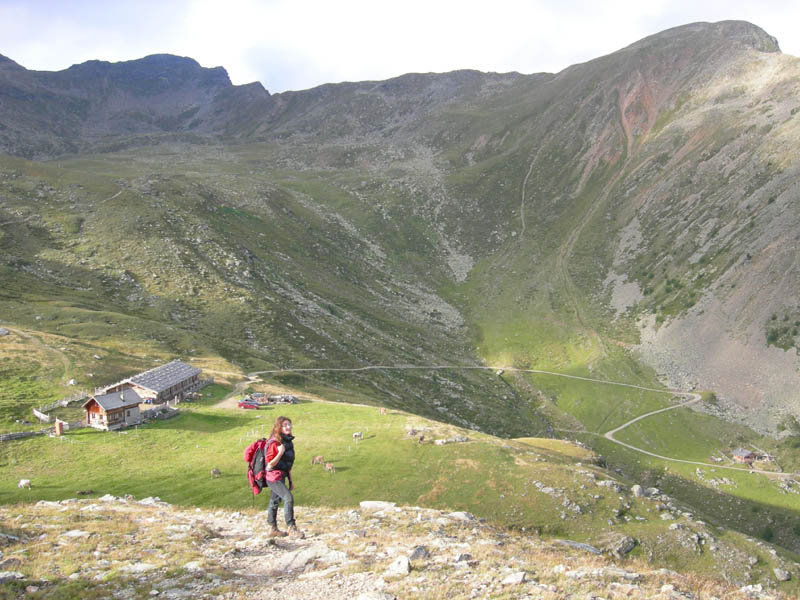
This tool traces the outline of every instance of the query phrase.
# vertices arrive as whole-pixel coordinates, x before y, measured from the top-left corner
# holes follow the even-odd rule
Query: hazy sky
[[[753,22],[777,38],[784,53],[800,56],[800,2],[777,0],[669,0],[526,0],[441,0],[405,0],[399,3],[376,0],[151,0],[124,1],[56,0],[0,0],[0,52],[28,69],[59,70],[90,59],[114,61],[129,60],[156,53],[170,53],[194,58],[205,67],[224,66],[235,85],[259,80],[270,92],[307,88],[329,82],[384,79],[409,72],[439,72],[468,68],[486,71],[552,72],[614,51],[658,31],[690,22],[740,19]]]

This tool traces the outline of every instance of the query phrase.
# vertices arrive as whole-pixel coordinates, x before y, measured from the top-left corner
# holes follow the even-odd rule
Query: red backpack
[[[261,438],[248,446],[244,451],[244,460],[249,466],[247,474],[249,484],[252,489],[254,495],[259,494],[266,485],[266,451],[268,442],[265,438]]]

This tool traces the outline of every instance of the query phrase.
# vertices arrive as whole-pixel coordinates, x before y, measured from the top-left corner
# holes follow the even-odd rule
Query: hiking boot
[[[288,534],[285,532],[281,531],[276,527],[278,526],[273,526],[270,531],[268,535],[268,537],[272,538],[275,537],[286,537]]]
[[[305,537],[304,533],[300,530],[299,530],[295,524],[294,524],[288,527],[288,535],[300,539],[304,539]]]

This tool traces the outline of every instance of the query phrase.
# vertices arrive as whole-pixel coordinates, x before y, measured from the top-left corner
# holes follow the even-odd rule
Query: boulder
[[[376,501],[360,501],[360,508],[363,510],[374,511],[390,509],[397,507],[395,502]]]
[[[409,561],[419,561],[427,559],[430,555],[429,551],[423,546],[416,546],[412,552],[409,556]]]
[[[596,572],[597,570],[584,567],[580,567],[578,568],[569,570],[564,573],[565,577],[572,579],[580,579],[584,578],[589,577],[597,578],[599,574]]]
[[[201,561],[191,561],[183,565],[183,568],[189,571],[202,571]]]
[[[623,579],[629,581],[636,581],[641,579],[641,575],[638,573],[615,567],[605,567],[600,569],[602,577],[605,577]]]
[[[403,577],[408,575],[411,569],[409,560],[406,556],[401,556],[396,558],[383,573],[384,577]]]
[[[520,571],[508,575],[502,580],[501,584],[505,586],[508,585],[519,585],[526,581],[526,571]]]
[[[787,571],[783,569],[779,568],[774,568],[773,572],[777,580],[783,582],[791,580],[791,574]]]
[[[124,573],[133,574],[144,573],[156,569],[156,565],[148,563],[142,562],[138,562],[132,564],[126,565],[120,568],[120,571]]]
[[[617,558],[621,559],[636,547],[637,542],[634,538],[618,533],[611,532],[600,538],[598,545],[601,550],[608,553]]]
[[[83,537],[88,537],[93,534],[87,531],[80,530],[74,529],[76,530],[72,530],[62,533],[62,537],[74,538]]]
[[[460,511],[456,512],[447,513],[446,517],[453,520],[465,522],[474,521],[475,519],[474,515],[467,512]]]
[[[340,562],[346,559],[346,553],[332,550],[324,544],[313,544],[287,553],[281,556],[273,562],[269,573],[274,576],[300,571],[306,567],[309,563],[319,560],[321,562],[329,564]]]
[[[562,539],[554,539],[553,543],[558,545],[565,546],[584,551],[594,554],[598,555],[603,554],[601,550],[591,545],[578,542],[572,540]]]
[[[167,503],[163,503],[159,497],[148,497],[139,501],[138,503],[144,505],[150,505],[154,506],[158,504],[165,504]]]
[[[634,497],[643,497],[645,496],[643,488],[640,485],[636,484],[631,487],[631,491]]]
[[[614,480],[601,480],[595,483],[599,486],[611,488],[614,492],[619,493],[622,491],[622,487]]]

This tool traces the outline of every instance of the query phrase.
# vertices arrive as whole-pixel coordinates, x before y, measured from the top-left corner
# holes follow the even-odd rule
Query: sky
[[[480,0],[405,0],[401,2],[384,0],[195,0],[0,0],[0,53],[29,69],[54,71],[92,59],[116,62],[163,52],[193,58],[206,67],[224,66],[235,85],[259,81],[271,92],[305,89],[326,83],[386,79],[410,72],[442,72],[465,68],[497,72],[557,72],[571,65],[605,55],[664,29],[696,21],[748,20],[777,38],[784,53],[800,56],[800,2],[779,0],[644,0]]]

